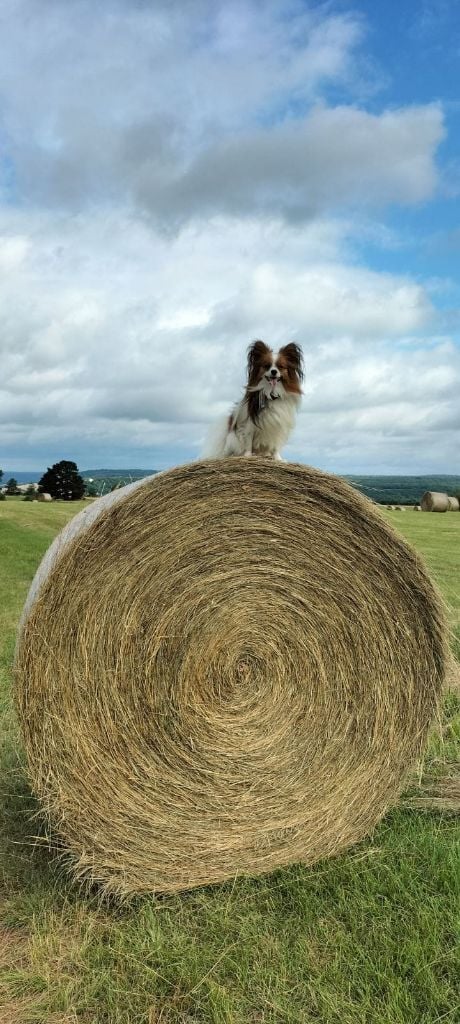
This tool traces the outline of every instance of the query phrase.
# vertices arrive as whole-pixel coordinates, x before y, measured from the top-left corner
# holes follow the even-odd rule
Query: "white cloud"
[[[225,3],[142,4],[119,0],[99,6],[97,12],[88,0],[71,0],[63,6],[50,0],[8,2],[0,15],[0,88],[2,93],[4,134],[15,170],[15,184],[22,196],[54,204],[123,201],[147,184],[161,195],[170,178],[205,146],[266,119],[279,118],[288,113],[291,103],[311,103],[324,83],[352,77],[351,56],[362,35],[361,21],[350,16],[335,16],[309,10],[298,0],[265,3],[263,13],[258,0]]]
[[[336,262],[324,263],[318,260],[310,267],[303,269],[266,263],[256,267],[244,298],[247,316],[263,322],[268,320],[279,330],[291,330],[313,341],[322,337],[349,334],[367,339],[396,336],[427,326],[433,312],[431,304],[424,288],[407,278],[372,271]]]
[[[245,349],[252,337],[261,336],[275,346],[294,338],[304,346],[307,369],[305,403],[290,453],[325,465],[406,460],[407,469],[424,454],[448,468],[457,413],[458,350],[449,343],[446,315],[442,322],[433,306],[434,288],[406,273],[383,273],[358,265],[354,239],[397,248],[397,232],[382,222],[384,204],[419,204],[437,193],[436,152],[444,133],[442,108],[436,104],[369,111],[358,104],[366,90],[365,23],[356,13],[335,13],[330,5],[309,8],[302,0],[157,1],[107,0],[96,6],[88,0],[4,0],[0,14],[0,133],[5,152],[0,223],[0,462],[25,459],[29,466],[66,455],[84,462],[132,460],[158,466],[197,453],[208,421],[238,397],[244,380]],[[331,88],[341,101],[326,99]],[[369,221],[371,207],[380,221]]]
[[[390,202],[414,204],[430,197],[436,189],[437,179],[434,155],[444,133],[442,110],[433,105],[374,115],[351,107],[316,107],[306,117],[227,138],[201,151],[184,166],[171,166],[161,180],[151,173],[150,164],[139,166],[133,179],[133,198],[162,224],[180,224],[194,216],[207,216],[224,211],[233,216],[280,213],[289,220],[303,222],[326,210],[336,210],[344,206],[368,207]]]
[[[90,463],[95,444],[119,453],[140,449],[145,465],[161,445],[197,454],[208,422],[237,399],[244,381],[245,346],[263,325],[263,336],[275,346],[293,336],[304,346],[307,370],[303,411],[298,423],[292,451],[308,461],[312,442],[318,462],[340,457],[347,440],[354,452],[357,435],[367,450],[379,438],[382,451],[396,429],[406,435],[436,432],[440,452],[451,426],[460,380],[457,350],[445,337],[426,343],[435,313],[425,288],[409,279],[369,271],[345,261],[347,256],[346,223],[318,222],[303,231],[277,223],[238,224],[221,219],[205,228],[190,230],[171,240],[150,231],[127,214],[60,218],[58,228],[52,214],[33,217],[13,212],[3,222],[6,252],[11,238],[25,238],[22,256],[0,283],[2,369],[0,416],[3,444],[15,451],[80,445]],[[432,412],[442,407],[444,428]]]
[[[45,0],[38,4],[19,0],[4,12],[3,51],[0,43],[4,131],[9,159],[8,174],[22,200],[75,208],[95,204],[131,203],[167,229],[176,229],[193,218],[219,214],[283,216],[291,220],[307,220],[319,212],[346,204],[366,206],[386,202],[417,202],[432,195],[437,183],[435,151],[443,135],[443,113],[436,104],[372,114],[351,105],[325,106],[320,91],[326,83],[340,83],[353,92],[353,69],[358,66],[364,23],[356,16],[309,9],[299,0],[263,4],[263,17],[259,2],[191,3],[181,8],[114,1],[97,12],[87,0],[61,5]]]

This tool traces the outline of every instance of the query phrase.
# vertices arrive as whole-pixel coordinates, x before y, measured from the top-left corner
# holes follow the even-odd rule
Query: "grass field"
[[[370,838],[345,855],[308,869],[298,865],[258,880],[245,879],[175,897],[142,900],[126,909],[98,902],[97,893],[83,894],[74,888],[44,845],[34,842],[33,801],[24,779],[16,724],[11,704],[11,666],[16,626],[35,567],[55,534],[82,505],[40,504],[11,499],[0,504],[0,1024],[279,1024],[453,1024],[460,1019],[459,974],[460,828],[455,815],[401,808],[391,811]],[[423,554],[449,605],[453,645],[460,657],[460,514],[432,515],[410,512],[382,512]],[[460,747],[460,701],[453,692],[446,696],[442,734],[433,736],[425,767],[428,778],[452,772]]]

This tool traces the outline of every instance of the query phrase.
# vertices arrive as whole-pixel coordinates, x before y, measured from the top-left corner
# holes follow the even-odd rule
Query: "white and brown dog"
[[[303,361],[301,348],[293,342],[274,352],[262,341],[257,340],[248,349],[247,371],[248,377],[243,399],[233,410],[226,422],[225,427],[209,452],[212,457],[241,456],[257,455],[281,459],[280,450],[286,443],[295,423],[295,419],[301,400],[301,383],[303,379]]]

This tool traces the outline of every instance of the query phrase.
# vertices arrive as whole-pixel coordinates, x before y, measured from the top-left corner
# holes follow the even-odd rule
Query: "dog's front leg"
[[[243,457],[251,457],[253,453],[254,424],[250,421],[245,425],[242,435],[243,451]]]

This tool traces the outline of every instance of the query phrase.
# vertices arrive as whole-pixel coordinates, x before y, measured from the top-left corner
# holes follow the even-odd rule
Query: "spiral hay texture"
[[[408,770],[420,752],[440,694],[447,660],[442,606],[416,554],[388,527],[370,503],[343,481],[313,469],[265,460],[238,458],[197,463],[164,473],[100,500],[73,520],[48,553],[30,593],[19,636],[16,660],[16,696],[32,784],[79,877],[99,882],[105,890],[122,895],[181,890],[247,873],[255,874],[297,861],[311,863],[342,850],[368,833],[398,795]]]

